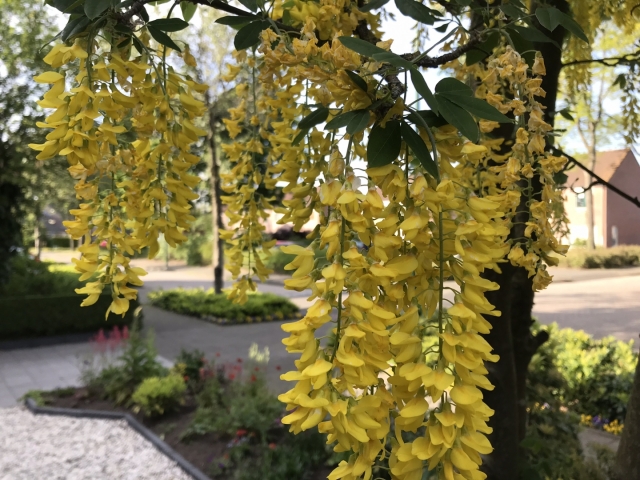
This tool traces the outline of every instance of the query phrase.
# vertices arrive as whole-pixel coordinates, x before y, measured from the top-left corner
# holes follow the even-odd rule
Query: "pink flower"
[[[129,330],[127,326],[125,325],[122,329],[122,338],[123,340],[127,340],[129,337]]]
[[[93,346],[98,352],[103,353],[107,350],[108,346],[108,341],[104,333],[104,329],[100,329],[97,335],[92,338],[91,342]]]

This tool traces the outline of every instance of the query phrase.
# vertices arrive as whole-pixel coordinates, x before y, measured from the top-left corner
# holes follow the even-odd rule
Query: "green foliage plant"
[[[560,266],[575,268],[595,269],[606,268],[604,269],[635,267],[640,265],[640,246],[634,245],[622,245],[617,247],[605,248],[597,248],[593,250],[577,247],[570,249],[566,256],[560,258]]]
[[[215,294],[213,290],[195,289],[185,289],[179,288],[171,290],[160,290],[149,293],[148,298],[151,305],[174,312],[204,318],[224,319],[232,323],[249,323],[253,321],[264,321],[290,318],[298,314],[299,308],[287,299],[273,294],[265,293],[253,293],[248,296],[248,300],[244,305],[235,304],[227,298],[226,294]]]
[[[178,373],[173,373],[165,377],[154,377],[146,378],[137,388],[133,394],[131,399],[134,406],[134,411],[141,411],[146,416],[160,416],[179,407],[184,401],[184,397],[187,387],[182,377]]]

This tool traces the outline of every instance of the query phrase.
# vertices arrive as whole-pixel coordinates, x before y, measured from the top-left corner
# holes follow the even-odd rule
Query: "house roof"
[[[633,155],[630,149],[623,149],[597,153],[594,172],[605,181],[610,181],[617,169],[629,154]],[[572,169],[566,172],[568,177],[566,185],[572,187],[585,187],[589,184],[585,180],[586,172],[574,166]]]

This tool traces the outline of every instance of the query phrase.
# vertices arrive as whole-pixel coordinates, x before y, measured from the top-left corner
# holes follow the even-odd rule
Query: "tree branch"
[[[469,40],[464,44],[458,47],[454,50],[450,52],[437,57],[426,57],[418,61],[415,65],[425,68],[435,68],[455,60],[471,50],[481,42],[482,36],[481,32],[477,30],[471,31]],[[417,52],[415,53],[400,55],[411,62],[421,54]]]
[[[633,53],[618,57],[611,57],[599,59],[590,59],[576,60],[568,62],[562,64],[561,68],[569,66],[592,63],[599,63],[606,66],[612,67],[617,66],[622,64],[626,64],[637,63],[640,59],[640,50]]]
[[[593,171],[582,164],[576,159],[562,150],[555,147],[550,147],[554,155],[564,156],[572,163],[579,168],[586,172],[592,177],[597,180],[588,187],[591,188],[595,182],[604,186],[610,190],[616,193],[633,204],[640,209],[640,201],[637,197],[633,197],[603,179],[593,172]]]

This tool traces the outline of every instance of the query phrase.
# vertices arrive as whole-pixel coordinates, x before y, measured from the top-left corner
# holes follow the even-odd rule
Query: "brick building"
[[[617,194],[600,185],[592,187],[594,206],[594,237],[596,246],[607,246],[640,244],[640,209]],[[603,179],[632,196],[640,197],[640,165],[632,150],[626,149],[597,153],[595,173]],[[568,172],[567,188],[565,192],[565,207],[570,223],[570,242],[586,241],[588,231],[587,222],[585,193],[580,191],[590,184],[590,179],[587,173],[575,167]]]

